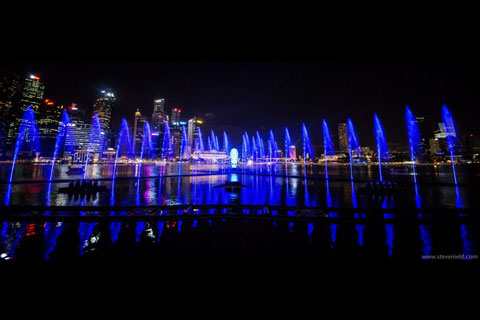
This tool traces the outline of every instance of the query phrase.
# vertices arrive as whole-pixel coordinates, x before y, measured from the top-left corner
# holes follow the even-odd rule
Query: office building
[[[54,152],[57,136],[59,125],[61,121],[62,114],[64,106],[54,102],[46,98],[39,112],[37,120],[37,125],[38,131],[41,147],[42,156],[47,157],[52,157]]]
[[[197,128],[201,126],[203,124],[203,120],[198,118],[196,116],[194,117],[188,121],[188,142],[187,144],[190,148],[190,150],[194,150],[194,142],[197,140],[198,132]]]
[[[15,116],[17,109],[20,90],[20,78],[17,74],[5,71],[0,71],[0,157],[6,155],[7,151],[7,143],[8,137],[13,137],[15,129],[13,125]],[[9,140],[8,142],[9,146],[11,144]]]
[[[347,124],[345,123],[339,123],[338,126],[338,134],[340,151],[343,152],[348,152],[349,147],[347,131]]]
[[[157,157],[162,155],[161,154],[163,144],[163,140],[165,124],[169,122],[169,118],[164,109],[165,103],[165,99],[155,99],[154,102],[154,106],[152,116],[151,128],[152,136],[152,142],[154,150],[154,153]]]
[[[172,111],[171,116],[171,120],[170,118],[171,124],[172,124],[180,122],[181,113],[181,109],[177,108],[173,108]]]
[[[112,146],[113,144],[112,116],[113,108],[114,103],[116,99],[114,94],[110,88],[105,90],[101,91],[95,101],[93,108],[93,112],[92,117],[96,113],[99,119],[101,128],[105,135],[106,143],[107,146]]]
[[[135,111],[135,116],[133,132],[133,141],[134,145],[133,146],[134,154],[138,156],[141,155],[144,132],[144,126],[147,121],[147,118],[140,113],[139,109],[137,109],[136,113]]]

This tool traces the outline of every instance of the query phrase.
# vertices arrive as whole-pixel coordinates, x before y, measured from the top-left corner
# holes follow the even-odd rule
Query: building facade
[[[139,108],[135,113],[135,118],[133,132],[133,138],[134,136],[133,143],[133,150],[135,155],[138,156],[141,154],[142,144],[143,143],[144,129],[145,123],[147,122],[147,118],[140,113]]]
[[[14,136],[14,132],[13,121],[17,112],[18,102],[20,90],[20,75],[6,71],[0,71],[0,158],[6,155],[7,151],[7,139]]]
[[[112,115],[114,103],[116,99],[114,94],[111,89],[107,89],[100,92],[100,93],[96,99],[93,108],[93,114],[97,114],[99,119],[101,128],[105,135],[106,146],[112,146],[114,137],[113,138],[112,121]]]
[[[170,120],[164,109],[165,105],[165,99],[155,99],[154,102],[154,106],[152,116],[151,128],[152,136],[152,142],[154,150],[154,155],[158,157],[161,155],[165,125]]]
[[[349,147],[347,131],[347,124],[345,123],[339,123],[338,125],[338,129],[339,147],[341,152],[348,152]]]

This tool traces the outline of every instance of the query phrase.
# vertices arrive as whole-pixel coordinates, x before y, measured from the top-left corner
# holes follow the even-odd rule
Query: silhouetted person
[[[93,191],[96,191],[98,188],[98,183],[96,180],[93,184]]]
[[[81,184],[81,192],[84,192],[86,188],[86,182],[84,179]]]
[[[68,188],[69,192],[73,192],[74,188],[74,184],[73,180],[71,181],[70,182]]]

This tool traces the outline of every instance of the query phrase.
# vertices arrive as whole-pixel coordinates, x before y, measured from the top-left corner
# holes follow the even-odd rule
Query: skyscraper
[[[289,153],[288,158],[292,160],[296,160],[296,148],[293,144],[292,146],[289,146]]]
[[[418,126],[420,137],[420,146],[417,146],[422,155],[423,155],[427,154],[430,150],[430,146],[429,139],[433,137],[433,130],[432,130],[430,122],[423,117],[416,117],[416,121]]]
[[[42,147],[41,151],[43,156],[53,156],[58,130],[61,119],[64,106],[54,102],[46,98],[40,110],[38,120],[37,118],[37,123],[40,141]]]
[[[12,137],[14,134],[14,127],[11,125],[15,116],[19,96],[20,84],[20,78],[17,74],[4,71],[0,71],[0,156],[5,155],[7,147],[7,137]]]
[[[340,123],[339,122],[338,127],[339,146],[341,152],[348,152],[349,145],[348,142],[347,128],[347,124],[345,123]]]
[[[23,115],[27,108],[27,107],[31,107],[35,114],[36,120],[37,122],[40,118],[40,111],[43,101],[45,86],[40,80],[40,77],[33,75],[29,75],[20,83],[19,100],[18,104],[12,111],[11,116],[11,120],[9,124],[9,132],[7,136],[7,148],[11,149],[15,143],[17,138],[18,130],[22,122]]]
[[[152,115],[152,121],[151,126],[153,149],[154,147],[154,153],[156,156],[160,156],[162,150],[164,130],[165,126],[165,122],[168,122],[168,116],[164,110],[165,99],[155,99],[154,102],[154,107]]]
[[[179,122],[180,121],[181,113],[181,109],[177,108],[173,108],[172,110],[171,117],[171,124],[174,124]]]
[[[144,132],[144,126],[147,120],[146,116],[142,116],[138,108],[135,113],[135,117],[133,133],[134,137],[134,145],[133,149],[135,155],[139,155],[141,154],[142,144]]]
[[[36,114],[39,112],[43,102],[45,87],[45,85],[41,82],[39,77],[35,75],[31,75],[23,80],[20,101],[20,119],[23,114],[29,105]]]
[[[116,99],[111,89],[107,89],[100,92],[94,104],[93,109],[93,114],[97,114],[99,119],[101,128],[104,133],[105,131],[107,146],[111,146],[113,141],[112,118],[113,105]]]
[[[194,150],[193,145],[196,140],[198,133],[197,127],[198,127],[203,124],[203,121],[195,116],[196,117],[194,117],[188,121],[188,141],[187,145],[189,146],[190,150]]]

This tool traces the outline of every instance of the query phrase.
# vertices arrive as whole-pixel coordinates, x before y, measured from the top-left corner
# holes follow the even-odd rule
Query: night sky
[[[373,113],[377,113],[383,123],[388,142],[408,145],[404,120],[405,104],[409,105],[415,116],[422,116],[435,122],[441,122],[441,106],[445,103],[450,109],[456,121],[459,132],[479,135],[478,118],[471,115],[479,107],[480,95],[479,65],[474,63],[408,62],[394,62],[302,61],[243,62],[237,61],[203,62],[172,61],[167,62],[119,60],[112,62],[71,61],[53,62],[9,62],[1,64],[3,68],[22,74],[37,73],[46,85],[46,97],[65,104],[76,102],[90,114],[97,90],[112,88],[117,97],[113,118],[114,129],[118,128],[124,116],[133,127],[133,114],[137,108],[146,116],[151,117],[154,98],[166,98],[166,110],[169,114],[172,107],[182,108],[182,118],[186,120],[195,115],[205,119],[204,138],[212,127],[219,137],[225,129],[238,148],[244,130],[253,135],[257,129],[266,139],[269,130],[273,128],[278,144],[283,147],[284,126],[288,126],[293,140],[300,143],[302,121],[308,126],[315,149],[319,150],[322,144],[321,121],[325,117],[333,134],[337,134],[337,124],[351,117],[362,145],[373,145]]]

